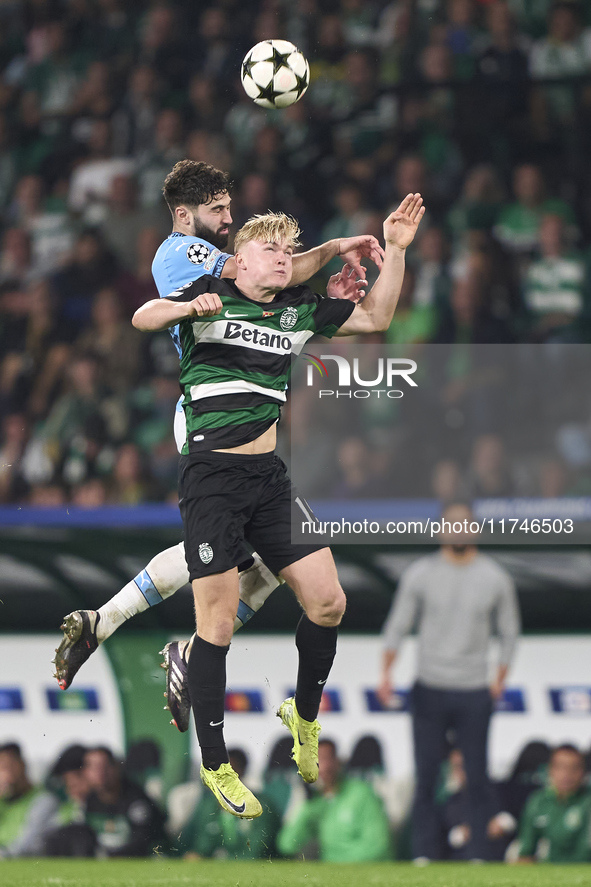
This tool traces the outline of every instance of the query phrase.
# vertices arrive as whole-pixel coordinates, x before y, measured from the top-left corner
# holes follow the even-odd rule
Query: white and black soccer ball
[[[297,102],[305,92],[309,84],[309,65],[304,55],[290,42],[283,40],[264,40],[255,45],[246,55],[242,63],[241,72],[242,83],[246,93],[255,103],[265,108],[285,108]]]

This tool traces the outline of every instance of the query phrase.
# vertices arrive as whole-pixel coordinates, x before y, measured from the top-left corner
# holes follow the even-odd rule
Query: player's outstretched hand
[[[366,277],[358,278],[355,270],[350,264],[345,264],[340,272],[330,277],[327,286],[327,296],[331,298],[346,299],[356,303],[365,296],[367,284]],[[365,269],[360,265],[362,273],[365,275]]]
[[[372,235],[360,235],[355,237],[343,238],[339,240],[339,248],[338,255],[348,264],[353,268],[358,278],[363,278],[365,275],[365,270],[361,264],[362,258],[368,258],[375,263],[378,268],[381,268],[384,255],[384,251],[376,238]]]
[[[203,293],[189,303],[193,315],[201,317],[210,317],[221,313],[223,307],[220,297],[215,293]]]
[[[410,193],[404,198],[396,211],[392,212],[384,222],[384,238],[387,243],[404,250],[413,241],[419,224],[425,212],[423,204],[423,199],[419,193],[414,194]]]

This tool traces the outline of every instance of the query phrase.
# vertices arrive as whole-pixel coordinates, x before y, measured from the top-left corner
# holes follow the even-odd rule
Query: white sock
[[[240,629],[262,606],[269,596],[284,580],[276,576],[266,567],[257,553],[253,551],[254,565],[239,573],[239,593],[240,597],[238,611],[234,625],[234,633]],[[194,634],[187,643],[182,655],[187,663],[196,634]]]
[[[98,610],[100,617],[97,627],[97,638],[100,644],[112,634],[126,621],[135,615],[161,602],[189,582],[189,574],[185,558],[184,543],[179,544],[157,554],[141,572],[112,598]],[[235,621],[235,631],[242,627],[260,608],[271,593],[283,581],[275,576],[263,563],[259,555],[254,553],[254,565],[240,573],[240,600],[238,614]]]
[[[100,619],[97,626],[97,638],[100,644],[126,621],[135,615],[157,604],[174,593],[189,581],[189,575],[185,559],[184,545],[181,543],[156,555],[140,573],[103,606],[99,608]]]

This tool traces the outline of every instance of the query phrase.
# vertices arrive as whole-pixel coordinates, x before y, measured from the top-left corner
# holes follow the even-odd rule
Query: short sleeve
[[[185,246],[179,251],[187,263],[190,272],[192,265],[196,272],[195,277],[204,274],[220,277],[224,265],[230,255],[221,251],[205,241],[195,237],[189,245]]]
[[[348,319],[351,315],[355,307],[355,303],[349,300],[345,299],[323,298],[319,296],[319,303],[313,315],[316,333],[324,336],[330,338],[335,335],[338,330]]]
[[[177,302],[187,302],[191,301],[203,293],[211,291],[211,285],[212,279],[211,275],[204,275],[198,279],[190,282],[180,287],[164,297],[169,300]]]

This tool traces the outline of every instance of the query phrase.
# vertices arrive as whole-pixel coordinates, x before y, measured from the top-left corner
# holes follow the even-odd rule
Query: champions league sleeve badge
[[[199,243],[191,243],[187,249],[187,257],[190,262],[196,265],[200,265],[204,263],[210,254],[209,248],[203,244]]]

